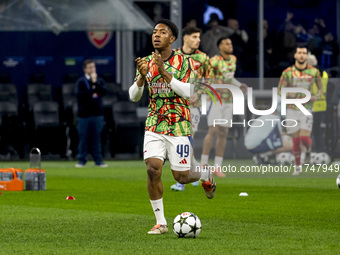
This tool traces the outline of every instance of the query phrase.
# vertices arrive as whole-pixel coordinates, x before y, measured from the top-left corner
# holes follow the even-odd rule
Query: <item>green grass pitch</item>
[[[333,173],[334,178],[304,178],[300,176],[296,178],[231,178],[217,179],[217,190],[215,198],[210,201],[206,198],[202,187],[194,187],[187,185],[185,192],[171,192],[169,186],[174,183],[168,163],[163,169],[164,199],[165,212],[169,227],[169,234],[158,236],[147,235],[147,231],[156,223],[148,197],[146,183],[146,172],[144,162],[140,161],[118,161],[108,162],[110,168],[104,169],[92,167],[94,162],[89,162],[87,167],[80,169],[74,168],[75,162],[43,162],[43,167],[47,172],[47,191],[2,192],[0,196],[0,254],[165,254],[340,254],[340,191],[335,184],[335,179],[338,174]],[[202,221],[202,231],[197,239],[177,239],[172,230],[172,222],[176,215],[185,211],[194,212]],[[28,167],[28,162],[2,162],[1,167],[18,167],[24,169]],[[235,165],[252,164],[251,161],[234,161],[227,162]],[[249,197],[239,197],[239,192],[247,192]],[[65,200],[68,195],[76,197],[75,201]]]

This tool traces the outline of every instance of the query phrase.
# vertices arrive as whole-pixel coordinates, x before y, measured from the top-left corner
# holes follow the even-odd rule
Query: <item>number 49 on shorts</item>
[[[183,157],[188,157],[189,155],[189,149],[190,149],[188,144],[182,145],[184,144],[180,144],[178,145],[177,146],[177,151],[178,155],[182,158]]]

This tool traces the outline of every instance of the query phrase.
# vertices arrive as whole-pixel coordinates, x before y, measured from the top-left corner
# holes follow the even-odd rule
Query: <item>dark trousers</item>
[[[104,118],[103,116],[91,116],[93,117],[81,118],[77,117],[77,125],[79,137],[78,152],[78,157],[79,163],[84,164],[86,163],[86,158],[88,151],[88,142],[91,141],[91,154],[96,164],[102,164],[101,138],[101,133],[103,128]]]
[[[324,136],[325,126],[323,129],[322,125],[326,126],[325,125],[326,119],[326,112],[322,111],[324,112],[314,112],[313,115],[313,127],[312,131],[313,137],[313,147],[314,147],[316,152],[324,152]]]

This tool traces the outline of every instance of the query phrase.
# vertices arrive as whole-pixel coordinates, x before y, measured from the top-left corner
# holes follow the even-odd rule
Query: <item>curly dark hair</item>
[[[163,24],[167,26],[172,32],[172,34],[177,40],[178,34],[178,29],[176,25],[171,21],[167,19],[163,19],[159,20],[155,25],[154,28],[159,24]]]
[[[194,33],[202,33],[202,30],[196,27],[190,26],[186,26],[188,27],[183,28],[182,33],[183,38],[186,35],[190,35]]]
[[[217,42],[217,46],[219,47],[222,41],[226,39],[231,39],[227,36],[226,36],[219,38],[219,40]]]

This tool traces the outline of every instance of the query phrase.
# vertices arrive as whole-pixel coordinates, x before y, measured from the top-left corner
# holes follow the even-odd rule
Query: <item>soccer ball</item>
[[[317,153],[311,152],[310,157],[310,162],[308,163],[313,164],[317,164],[314,162],[316,161],[316,157]],[[307,163],[309,162],[305,162]]]
[[[328,164],[326,165],[330,164],[331,159],[330,158],[328,154],[324,152],[320,152],[322,153],[317,153],[315,157],[314,162],[316,164]]]
[[[292,164],[294,162],[294,158],[292,154],[291,153],[283,152],[285,153],[280,153],[276,155],[276,162],[281,165],[285,165]]]
[[[173,230],[176,235],[180,238],[184,237],[187,238],[195,238],[200,234],[201,230],[201,222],[199,218],[194,214],[189,212],[185,212],[180,214],[174,219],[173,226]]]
[[[336,180],[336,183],[339,189],[340,189],[340,175],[339,175]]]

